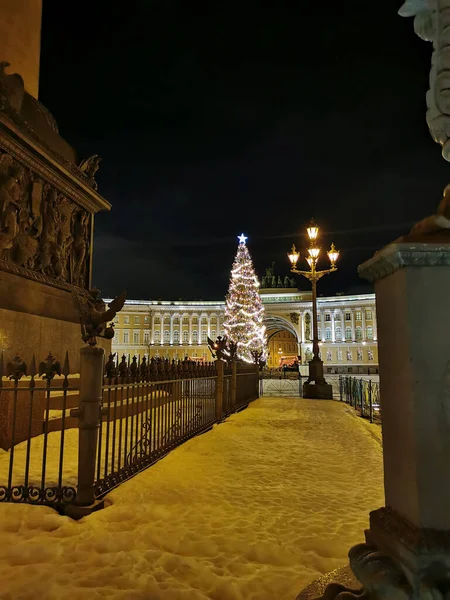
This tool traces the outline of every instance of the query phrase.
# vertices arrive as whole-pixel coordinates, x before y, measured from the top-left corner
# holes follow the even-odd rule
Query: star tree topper
[[[243,232],[240,236],[237,236],[240,244],[245,244],[247,239],[249,238],[245,236],[244,236]]]

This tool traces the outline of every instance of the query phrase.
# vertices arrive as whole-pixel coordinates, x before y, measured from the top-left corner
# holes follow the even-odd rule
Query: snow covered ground
[[[121,486],[107,497],[107,507],[78,522],[59,516],[50,508],[8,504],[0,505],[0,599],[98,599],[239,600],[290,599],[317,576],[345,564],[348,550],[353,544],[363,541],[369,511],[383,504],[382,448],[368,430],[344,405],[332,401],[262,398],[204,435],[189,441],[149,469]]]

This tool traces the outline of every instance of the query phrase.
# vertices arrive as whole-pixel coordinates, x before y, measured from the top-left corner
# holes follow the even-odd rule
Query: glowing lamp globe
[[[332,242],[330,250],[327,253],[332,266],[334,266],[339,257],[339,251],[337,251],[334,245]]]
[[[316,240],[318,236],[319,228],[315,225],[312,222],[309,227],[307,229],[308,236],[311,241],[315,241]]]
[[[294,246],[293,244],[291,251],[291,253],[288,253],[288,258],[293,268],[294,267],[295,267],[300,257],[300,255],[296,250],[295,244]]]
[[[315,260],[317,259],[320,253],[320,248],[316,247],[310,247],[308,250],[310,257]]]

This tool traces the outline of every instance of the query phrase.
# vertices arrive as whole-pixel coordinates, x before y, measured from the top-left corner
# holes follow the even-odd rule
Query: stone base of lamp
[[[333,389],[331,384],[324,383],[320,384],[314,383],[305,383],[303,386],[303,397],[309,399],[333,399]]]
[[[323,373],[323,361],[318,357],[314,357],[309,363],[309,373],[308,378],[303,387],[303,397],[313,399],[332,399],[333,397],[332,385],[326,383]]]

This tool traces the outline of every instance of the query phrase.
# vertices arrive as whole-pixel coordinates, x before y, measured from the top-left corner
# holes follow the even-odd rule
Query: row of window
[[[372,311],[370,310],[366,310],[365,313],[365,318],[368,322],[372,320]],[[355,316],[355,320],[357,321],[361,321],[362,319],[362,315],[361,311],[356,311]],[[345,312],[345,321],[351,321],[351,316],[352,318],[351,312]],[[325,313],[325,321],[329,323],[332,319],[331,318],[331,313]],[[338,312],[335,316],[335,321],[340,321],[341,317],[339,313]]]
[[[363,331],[362,327],[358,326],[355,329],[355,337],[356,341],[363,341]],[[339,326],[335,326],[335,341],[342,341],[342,328]],[[349,326],[345,328],[345,341],[352,341],[352,328]],[[366,326],[366,340],[373,340],[373,326]],[[332,341],[332,329],[329,327],[325,327],[325,341]],[[321,333],[321,329],[319,326],[318,331],[318,336],[320,340],[322,338]]]
[[[141,324],[141,317],[137,315],[133,317],[135,326]],[[123,324],[130,324],[130,315],[123,315]],[[172,318],[168,317],[164,317],[163,322],[165,324],[170,324]],[[181,319],[182,324],[189,324],[189,317],[185,317]],[[160,325],[161,323],[161,317],[155,317],[154,322],[155,324]],[[180,324],[180,318],[176,317],[173,320],[173,324],[178,325]],[[206,317],[201,318],[201,324],[207,325],[208,322]],[[144,323],[147,324],[151,321],[149,316],[144,316]],[[198,318],[193,316],[192,321],[193,324],[198,324]],[[211,324],[215,324],[217,319],[213,316],[210,320]],[[116,315],[114,322],[119,324],[119,315]]]
[[[173,324],[178,325],[182,322],[182,324],[189,324],[190,318],[186,316],[181,319],[176,316],[173,320]],[[372,320],[372,311],[368,309],[365,313],[365,318],[368,322]],[[141,317],[137,315],[133,317],[135,326],[141,324]],[[356,321],[362,321],[362,315],[361,311],[356,311],[355,315]],[[123,320],[124,324],[130,324],[130,315],[124,315]],[[345,312],[345,321],[351,321],[351,312]],[[331,313],[325,313],[325,322],[331,322]],[[163,324],[170,324],[171,317],[163,317]],[[154,322],[157,326],[161,324],[161,317],[155,317]],[[200,324],[207,325],[208,321],[206,317],[200,319]],[[150,321],[150,316],[143,316],[144,322],[147,325]],[[196,325],[199,323],[199,319],[196,317],[192,317],[192,323]],[[210,321],[213,325],[216,323],[216,317],[211,317]],[[339,313],[335,315],[335,321],[340,321],[340,315]],[[119,324],[119,317],[118,314],[115,318],[115,322]]]
[[[115,339],[116,343],[122,343],[126,344],[130,343],[130,331],[115,331]],[[140,345],[140,331],[133,331],[133,344]],[[143,344],[147,345],[151,343],[150,332],[145,330],[143,338]],[[164,330],[163,337],[164,343],[170,343],[170,330]],[[180,343],[180,332],[177,330],[173,332],[173,343]],[[199,339],[199,335],[197,330],[192,330],[192,343],[198,343]],[[154,343],[161,343],[161,331],[154,331]],[[182,343],[189,343],[189,331],[182,331]],[[203,331],[201,334],[201,343],[207,343],[207,332]],[[214,340],[216,336],[216,331],[211,329],[210,337]],[[122,341],[119,337],[122,332]]]

